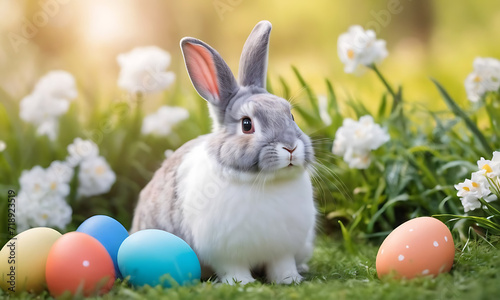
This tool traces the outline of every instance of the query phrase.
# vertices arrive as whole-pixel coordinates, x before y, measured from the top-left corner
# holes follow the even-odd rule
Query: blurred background
[[[472,62],[475,57],[500,57],[500,25],[500,10],[496,1],[462,2],[447,0],[340,1],[318,0],[313,2],[282,0],[269,1],[257,0],[164,1],[160,0],[44,0],[40,1],[0,0],[0,86],[15,100],[19,100],[30,92],[38,78],[52,69],[62,69],[73,73],[82,89],[99,89],[106,95],[111,95],[117,91],[116,80],[119,69],[115,57],[137,46],[156,45],[170,52],[172,56],[171,68],[177,75],[183,89],[191,89],[184,67],[178,43],[183,36],[192,36],[204,40],[219,51],[232,69],[236,72],[240,52],[247,35],[259,20],[268,19],[273,25],[270,50],[269,73],[271,82],[281,76],[288,80],[292,87],[296,85],[290,66],[295,65],[318,93],[324,92],[324,78],[330,78],[341,99],[348,96],[367,100],[383,91],[383,87],[372,73],[358,77],[345,73],[337,55],[337,37],[355,23],[375,30],[378,38],[386,40],[389,55],[379,67],[391,82],[404,85],[408,100],[421,102],[433,106],[441,102],[432,100],[438,95],[428,77],[438,78],[458,101],[466,102],[463,80],[472,69]],[[292,89],[292,94],[301,92],[297,89]]]

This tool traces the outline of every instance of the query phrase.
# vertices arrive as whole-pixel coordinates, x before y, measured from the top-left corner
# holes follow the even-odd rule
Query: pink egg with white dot
[[[380,247],[376,259],[376,267],[379,278],[389,276],[397,278],[405,278],[410,279],[415,277],[428,276],[436,276],[441,273],[449,272],[453,265],[455,250],[453,239],[450,231],[446,225],[437,219],[430,217],[420,217],[408,221],[402,224],[389,234]]]

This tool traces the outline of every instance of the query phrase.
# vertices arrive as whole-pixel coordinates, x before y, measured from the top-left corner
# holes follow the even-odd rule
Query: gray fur
[[[240,58],[240,65],[238,77],[241,86],[255,86],[265,88],[266,86],[266,77],[268,58],[269,40],[272,27],[271,23],[267,21],[260,21],[255,27],[247,39],[243,48],[241,57]]]
[[[185,232],[181,229],[182,219],[179,200],[176,191],[177,187],[176,178],[177,170],[183,159],[184,155],[197,145],[203,142],[207,136],[205,135],[197,138],[186,143],[175,151],[162,165],[155,173],[152,179],[141,192],[139,196],[139,200],[135,211],[131,231],[132,233],[144,229],[161,229],[172,233],[180,237],[190,244],[192,238],[189,232]]]
[[[314,159],[314,152],[310,140],[300,129],[292,119],[290,109],[290,105],[286,100],[267,93],[252,94],[251,91],[244,93],[245,88],[241,88],[237,96],[232,99],[226,110],[224,125],[220,128],[219,132],[213,134],[208,137],[209,147],[209,153],[217,159],[218,163],[228,168],[232,168],[236,170],[249,172],[276,171],[276,155],[274,151],[276,143],[281,143],[291,150],[296,146],[292,143],[298,138],[302,140],[306,148],[306,163],[312,163]],[[254,119],[258,120],[261,127],[262,135],[238,135],[237,131],[241,131],[241,122],[239,116],[241,107],[251,102],[255,106]]]

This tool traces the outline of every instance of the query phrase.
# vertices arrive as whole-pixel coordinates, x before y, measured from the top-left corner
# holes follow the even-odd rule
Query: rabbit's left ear
[[[272,27],[271,23],[268,21],[261,21],[256,25],[246,41],[240,58],[238,79],[241,86],[256,86],[266,89],[266,78],[268,59],[268,53],[270,32]]]

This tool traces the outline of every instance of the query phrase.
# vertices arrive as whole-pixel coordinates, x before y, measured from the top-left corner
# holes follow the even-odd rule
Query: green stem
[[[385,86],[388,91],[392,96],[395,102],[397,101],[399,97],[398,96],[390,85],[385,78],[378,69],[375,64],[372,64],[372,65],[368,67],[375,71],[376,74]]]
[[[376,66],[377,65],[373,64],[368,67],[370,68],[375,72],[377,76],[382,82],[386,88],[387,90],[391,95],[393,99],[393,105],[391,111],[393,113],[399,110],[399,120],[401,127],[404,133],[406,130],[406,122],[404,118],[404,115],[402,105],[402,98],[401,94],[402,94],[401,88],[400,87],[396,93],[395,91],[382,74]]]

